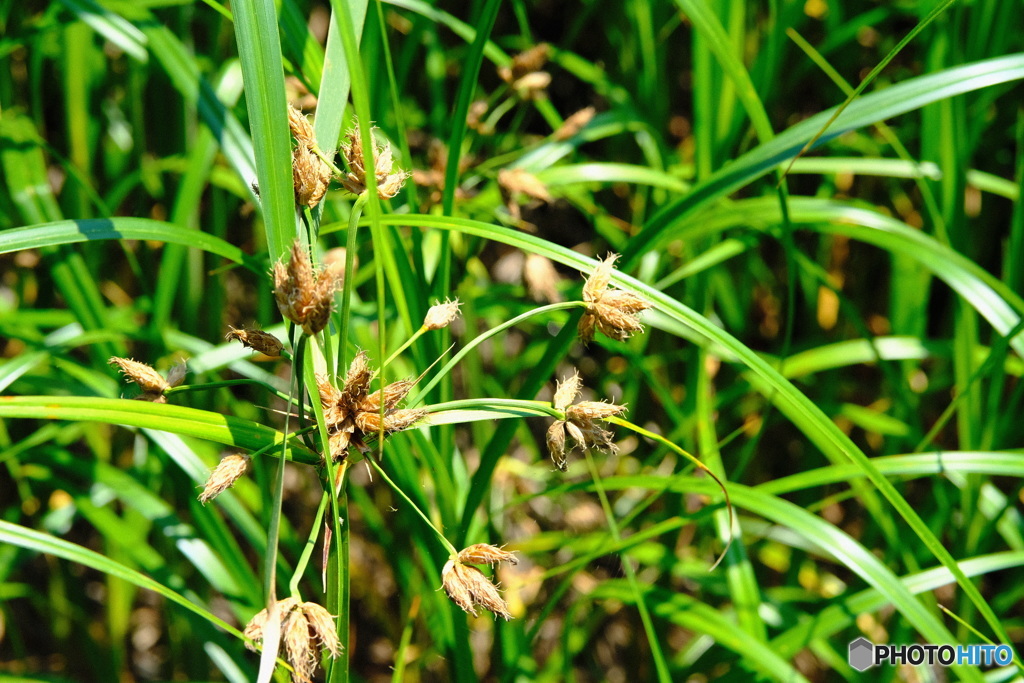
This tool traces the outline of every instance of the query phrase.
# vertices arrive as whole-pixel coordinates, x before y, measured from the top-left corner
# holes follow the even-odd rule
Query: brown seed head
[[[428,330],[436,330],[444,328],[451,324],[459,315],[459,311],[461,304],[457,298],[453,302],[446,299],[444,303],[438,302],[428,310],[422,326]]]
[[[171,388],[171,384],[149,365],[129,359],[117,357],[110,357],[109,363],[117,366],[126,379],[137,384],[143,390],[144,394],[150,394],[155,396],[143,400],[156,401],[157,397],[162,397],[163,392]]]
[[[552,261],[548,258],[538,254],[530,253],[526,256],[523,268],[523,277],[527,290],[533,299],[538,302],[545,301],[556,303],[564,300],[558,289],[558,284],[561,279]]]
[[[226,337],[226,339],[240,341],[243,345],[267,356],[274,357],[279,357],[284,347],[281,341],[275,336],[260,330],[249,328],[237,329],[232,327]]]
[[[244,475],[248,469],[251,459],[248,455],[233,454],[224,457],[212,472],[207,481],[202,492],[198,498],[201,503],[205,504],[233,485],[236,481]]]
[[[540,43],[514,56],[510,66],[499,67],[498,73],[501,78],[509,83],[517,80],[532,72],[538,71],[544,67],[547,62],[550,52],[550,46],[546,43]]]
[[[522,169],[503,169],[498,172],[498,182],[504,190],[510,193],[522,193],[532,198],[551,203],[553,199],[546,187],[536,176]]]
[[[442,586],[452,601],[465,611],[477,616],[476,606],[482,607],[507,620],[511,618],[507,605],[500,595],[496,586],[492,583],[476,568],[467,566],[456,560],[449,560],[444,567],[442,573]]]
[[[553,135],[554,139],[560,141],[568,139],[580,132],[593,118],[596,112],[595,107],[589,106],[569,116]]]
[[[293,180],[296,201],[299,206],[314,207],[320,202],[328,188],[333,172],[330,166],[319,156],[314,132],[306,116],[296,108],[289,106],[289,127],[296,142],[292,155]]]
[[[335,292],[338,285],[337,273],[332,269],[324,268],[317,271],[313,269],[308,251],[297,238],[292,246],[288,263],[277,262],[272,271],[275,284],[275,296],[279,309],[284,317],[301,326],[304,332],[309,335],[316,334],[326,326],[333,306]]]
[[[397,194],[410,174],[394,169],[393,156],[390,143],[377,144],[375,140],[373,154],[374,172],[378,196],[382,199],[391,199]],[[361,135],[357,125],[347,133],[342,144],[342,152],[350,171],[342,178],[342,185],[350,192],[358,195],[366,190],[366,170]]]
[[[463,563],[470,564],[484,564],[493,565],[500,562],[507,562],[513,565],[518,564],[518,560],[512,552],[505,551],[501,548],[488,544],[473,544],[459,552],[458,556],[458,560]]]
[[[583,288],[583,297],[588,306],[578,325],[578,333],[585,344],[591,341],[596,330],[617,341],[626,340],[632,333],[642,331],[643,327],[638,318],[640,312],[651,307],[650,303],[634,293],[614,288],[608,289],[614,264],[618,256],[610,253],[607,258],[601,262],[586,281]]]
[[[311,602],[302,602],[290,597],[276,602],[276,617],[279,621],[284,656],[293,669],[292,680],[297,683],[310,683],[320,660],[320,652],[326,649],[334,658],[340,654],[341,646],[337,635],[333,616],[321,606]],[[255,641],[262,641],[270,613],[267,608],[252,617],[243,634]],[[250,649],[256,648],[247,643]]]
[[[551,81],[551,76],[548,72],[542,71],[537,71],[525,75],[521,78],[517,79],[512,85],[513,88],[520,97],[525,100],[540,100],[546,98],[546,90]]]

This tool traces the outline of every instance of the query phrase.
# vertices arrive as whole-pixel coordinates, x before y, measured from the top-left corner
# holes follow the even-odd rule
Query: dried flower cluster
[[[314,271],[308,251],[298,239],[294,241],[287,264],[280,261],[274,264],[272,272],[275,286],[274,293],[279,309],[284,317],[301,326],[304,332],[309,335],[318,334],[327,324],[334,301],[334,294],[338,287],[339,277],[332,268],[322,268]]]
[[[577,134],[592,120],[596,113],[596,109],[592,105],[578,111],[566,118],[562,125],[553,133],[553,138],[560,141],[569,139]]]
[[[166,403],[165,391],[182,383],[188,369],[183,362],[173,366],[168,374],[168,379],[164,379],[156,370],[149,365],[131,359],[116,357],[111,357],[108,362],[117,366],[126,379],[137,384],[144,392],[135,399],[157,403]]]
[[[378,196],[382,199],[391,199],[397,194],[410,174],[395,170],[390,142],[379,145],[375,140],[373,153],[374,171]],[[354,194],[360,194],[366,190],[366,178],[367,174],[361,137],[358,127],[355,127],[346,134],[341,150],[350,171],[342,177],[341,182],[346,189]]]
[[[499,67],[498,74],[502,79],[511,85],[518,95],[524,99],[539,99],[544,96],[545,90],[551,82],[550,74],[541,70],[547,62],[550,52],[550,46],[546,43],[542,43],[514,56],[511,65]]]
[[[211,473],[198,499],[203,505],[230,487],[247,472],[251,460],[250,456],[242,454],[225,455]]]
[[[237,329],[232,327],[226,336],[226,340],[237,340],[245,346],[265,355],[272,357],[277,357],[281,356],[284,347],[282,342],[275,336],[258,329],[249,328]]]
[[[294,598],[290,597],[276,602],[276,616],[279,621],[285,657],[293,669],[292,680],[303,683],[310,682],[320,660],[320,653],[325,650],[335,659],[341,653],[341,644],[337,634],[334,618],[324,607],[312,602],[300,602]],[[264,631],[270,617],[270,610],[264,609],[252,617],[243,634],[254,641],[263,641]]]
[[[321,157],[315,139],[314,132],[306,116],[295,107],[289,106],[288,114],[290,131],[296,143],[292,151],[293,184],[297,206],[315,207],[326,193],[333,173],[331,166]]]
[[[547,433],[547,444],[552,461],[559,470],[566,471],[567,455],[574,447],[566,448],[568,437],[575,441],[575,446],[582,449],[595,448],[613,453],[618,450],[612,440],[613,434],[599,425],[595,421],[622,414],[626,410],[625,406],[603,402],[585,401],[573,404],[583,386],[577,371],[573,375],[556,384],[556,389],[552,403],[556,409],[564,411],[566,419],[554,421]]]
[[[442,586],[449,598],[463,610],[477,616],[476,606],[482,607],[507,620],[512,618],[506,602],[502,599],[496,585],[489,580],[477,568],[467,565],[476,564],[487,564],[492,565],[502,562],[517,565],[518,561],[513,554],[493,545],[485,544],[475,544],[464,549],[446,563],[442,571]]]
[[[318,378],[319,394],[329,435],[331,455],[336,461],[344,458],[350,445],[362,450],[366,449],[364,437],[382,432],[389,433],[407,429],[427,414],[423,409],[398,409],[397,405],[404,399],[416,382],[409,380],[396,381],[373,393],[369,393],[369,386],[372,375],[369,369],[365,352],[360,351],[353,360],[349,368],[343,389],[339,390],[325,378]]]
[[[436,330],[444,328],[448,326],[458,317],[461,304],[457,299],[451,301],[447,300],[442,303],[439,302],[430,308],[424,318],[423,327],[428,330]]]
[[[578,332],[584,343],[589,343],[594,337],[596,330],[613,339],[619,341],[627,339],[632,333],[642,331],[643,327],[638,318],[639,313],[651,307],[650,303],[634,293],[613,287],[609,288],[611,274],[618,255],[610,254],[598,266],[584,284],[583,296],[588,308],[578,324]]]

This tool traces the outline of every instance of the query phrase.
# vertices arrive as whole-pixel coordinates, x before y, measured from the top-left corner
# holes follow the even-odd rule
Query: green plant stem
[[[334,375],[338,375],[338,368],[345,368],[347,364],[347,346],[348,332],[351,314],[351,301],[355,286],[354,279],[354,267],[357,244],[356,236],[362,211],[368,199],[368,195],[365,191],[356,198],[352,208],[349,219],[346,238],[346,249],[342,297],[341,320],[339,330],[339,341],[336,355],[339,365],[334,367]]]
[[[545,314],[552,311],[584,307],[588,305],[582,301],[571,301],[552,304],[532,309],[480,334],[462,348],[414,398],[409,401],[408,405],[414,406],[424,400],[429,393],[454,366],[474,348],[486,340],[511,327],[529,318]]]
[[[635,600],[651,650],[658,676],[658,680],[664,683],[671,683],[671,677],[669,669],[657,637],[657,634],[643,595],[638,584],[635,571],[629,558],[624,553],[620,558]],[[601,480],[600,474],[589,450],[585,450],[585,458],[603,509],[612,538],[617,545],[622,543],[620,532]]]
[[[455,548],[434,525],[429,518],[394,481],[390,478],[386,472],[373,457],[367,457],[366,459],[377,471],[389,486],[409,505],[431,530],[433,530],[442,543],[448,550],[451,556],[455,556],[459,554]]]
[[[165,397],[178,393],[210,390],[225,387],[247,385],[262,387],[275,396],[296,406],[300,403],[295,397],[280,391],[268,384],[257,380],[247,379],[240,379],[236,380],[226,380],[201,384],[185,385],[170,388],[164,392]]]
[[[735,527],[734,512],[727,488],[722,480],[694,456],[677,445],[660,435],[642,428],[622,418],[612,416],[603,419],[607,422],[621,426],[660,443],[687,459],[713,479],[721,490],[723,494],[729,515],[729,525],[730,535],[725,548],[708,570],[713,571],[726,555],[734,539],[733,531]]]
[[[304,574],[313,550],[316,544],[316,540],[319,536],[321,524],[330,498],[329,492],[325,491],[322,496],[308,537],[302,552],[294,570],[292,578],[289,584],[290,595],[294,598],[300,599],[299,590],[299,584]]]

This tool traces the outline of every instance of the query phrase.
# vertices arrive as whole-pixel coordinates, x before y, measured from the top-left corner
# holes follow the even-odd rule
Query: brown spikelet
[[[390,143],[386,142],[382,145],[374,141],[373,158],[375,178],[378,196],[382,199],[391,199],[397,194],[410,174],[396,169],[393,162],[393,155]],[[365,166],[364,154],[361,135],[357,125],[346,133],[342,146],[342,152],[349,170],[342,178],[342,184],[350,192],[358,195],[366,190],[366,182],[367,170]],[[376,129],[371,127],[371,137]]]
[[[553,135],[554,139],[559,141],[566,140],[574,136],[582,130],[594,117],[596,110],[593,106],[589,106],[576,112],[567,118],[561,126],[557,129]]]
[[[161,376],[155,369],[148,365],[131,359],[116,357],[111,357],[108,362],[117,366],[126,379],[138,385],[143,391],[145,395],[149,394],[154,396],[143,400],[156,401],[158,397],[162,397],[163,392],[172,387],[170,383]]]
[[[597,422],[625,413],[625,406],[605,402],[585,401],[573,404],[581,389],[581,381],[577,371],[572,375],[557,383],[552,405],[556,409],[565,411],[565,419],[555,421],[547,430],[546,441],[552,461],[559,470],[566,471],[567,442],[570,438],[574,443],[573,448],[578,447],[583,449],[594,448],[613,453],[617,453],[617,448],[613,441],[613,433],[600,426]]]
[[[248,455],[233,454],[224,457],[212,472],[207,481],[202,492],[198,498],[203,505],[230,487],[245,474],[248,469],[251,459]]]
[[[500,562],[506,562],[513,565],[518,564],[518,560],[513,553],[493,545],[480,543],[469,546],[458,553],[458,561],[467,564],[484,564],[493,565]]]
[[[311,629],[323,649],[328,651],[334,659],[341,654],[342,647],[336,630],[335,617],[328,612],[326,608],[311,602],[302,603],[302,608]]]
[[[581,391],[582,381],[579,375],[578,371],[574,370],[572,375],[565,378],[557,383],[552,403],[554,407],[560,410],[565,410],[577,397]]]
[[[643,327],[638,318],[640,312],[651,307],[650,303],[634,293],[614,288],[609,289],[611,275],[617,255],[609,254],[605,260],[601,262],[586,281],[583,288],[583,297],[588,306],[578,325],[578,333],[584,343],[591,341],[596,330],[617,341],[625,340],[634,333],[642,331]]]
[[[293,182],[297,206],[314,207],[320,202],[328,188],[333,172],[330,166],[320,157],[313,129],[305,115],[296,108],[289,106],[288,114],[290,131],[296,142],[292,154]]]
[[[308,251],[297,238],[293,243],[287,264],[280,262],[275,263],[272,272],[275,285],[274,293],[279,309],[284,317],[300,326],[307,335],[314,335],[326,327],[333,305],[335,292],[338,286],[338,278],[335,270],[326,267],[314,272]]]
[[[553,199],[546,187],[536,176],[522,169],[501,169],[498,174],[498,181],[504,190],[510,193],[522,193],[532,198],[551,203]]]
[[[337,634],[333,616],[321,606],[311,602],[300,602],[292,596],[277,602],[275,611],[280,627],[283,655],[293,669],[292,681],[296,683],[310,683],[320,661],[320,653],[325,650],[334,658],[341,653],[341,645]],[[271,613],[269,609],[264,609],[255,615],[246,626],[243,634],[257,643],[263,642],[265,629]],[[247,647],[254,650],[254,646],[247,642]]]
[[[449,560],[444,567],[442,573],[442,587],[453,602],[465,611],[477,617],[476,606],[480,606],[507,620],[512,618],[507,605],[501,597],[497,587],[492,583],[476,568],[467,566],[456,560]]]
[[[523,268],[523,279],[529,294],[537,302],[546,301],[552,303],[562,302],[563,298],[558,289],[558,284],[561,279],[552,261],[548,258],[539,254],[529,253],[526,257]]]
[[[451,324],[458,317],[461,304],[457,298],[453,301],[447,300],[443,303],[438,302],[428,310],[423,323],[423,327],[428,330],[436,330],[444,328]]]
[[[275,336],[260,330],[251,328],[236,329],[232,327],[225,337],[229,340],[237,340],[246,347],[270,357],[280,357],[284,348],[283,343]]]
[[[583,422],[601,419],[621,414],[626,410],[625,406],[604,402],[584,401],[577,404],[568,406],[566,410],[567,419],[578,422]]]
[[[565,427],[567,423],[563,420],[556,420],[549,428],[546,435],[546,441],[551,459],[557,469],[564,472],[567,468],[566,451],[565,447],[566,443],[566,432]]]
[[[550,52],[550,46],[546,43],[540,43],[514,56],[510,66],[498,68],[499,76],[509,84],[532,72],[538,71],[544,67],[547,62]]]

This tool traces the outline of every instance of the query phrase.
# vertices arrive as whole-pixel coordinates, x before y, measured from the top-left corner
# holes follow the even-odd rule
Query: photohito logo
[[[862,637],[849,643],[848,662],[855,670],[862,672],[871,667],[883,664],[940,665],[946,667],[956,664],[980,666],[1005,666],[1012,662],[1012,649],[1006,645],[950,645],[912,644],[908,645],[876,644]]]

